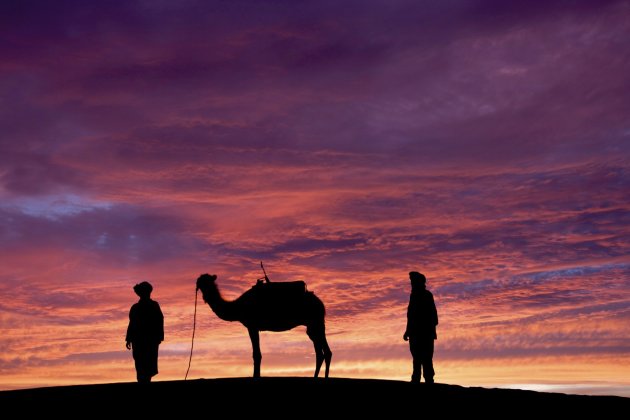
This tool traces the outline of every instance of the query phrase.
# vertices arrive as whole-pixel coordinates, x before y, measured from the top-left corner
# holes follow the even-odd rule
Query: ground
[[[480,388],[443,384],[428,385],[386,380],[327,378],[264,377],[260,378],[232,378],[179,381],[159,381],[148,384],[124,383],[41,388],[0,392],[0,406],[7,412],[23,415],[41,413],[50,416],[62,415],[66,418],[106,417],[119,416],[124,418],[138,414],[180,418],[185,415],[214,419],[251,417],[258,416],[264,419],[342,417],[389,418],[401,415],[419,418],[425,415],[449,418],[454,415],[479,416],[496,418],[534,416],[538,419],[570,415],[620,415],[630,410],[630,398],[607,396],[586,396],[516,390]]]

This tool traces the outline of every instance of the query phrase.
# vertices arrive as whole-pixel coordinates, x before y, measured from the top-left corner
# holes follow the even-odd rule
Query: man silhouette
[[[133,288],[134,292],[140,297],[139,301],[132,306],[129,313],[129,323],[126,336],[126,349],[133,349],[133,355],[137,377],[137,381],[141,383],[146,383],[150,382],[152,377],[158,373],[158,352],[159,344],[164,340],[163,316],[159,303],[149,298],[153,289],[151,284],[145,281],[135,285]]]
[[[431,292],[426,289],[426,278],[423,274],[413,271],[409,273],[412,288],[407,313],[407,327],[402,339],[409,341],[410,349],[413,359],[413,371],[411,379],[412,383],[420,383],[421,373],[424,373],[425,383],[430,384],[434,384],[434,370],[433,366],[434,340],[437,339],[436,330],[438,323],[438,316],[433,296]]]

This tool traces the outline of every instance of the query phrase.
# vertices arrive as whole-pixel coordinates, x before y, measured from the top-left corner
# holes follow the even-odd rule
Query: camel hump
[[[254,287],[272,293],[293,294],[297,295],[306,293],[307,291],[306,283],[303,281],[292,281],[288,282],[260,282]]]

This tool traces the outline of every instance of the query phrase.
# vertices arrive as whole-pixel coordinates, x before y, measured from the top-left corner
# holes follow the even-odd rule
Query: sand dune
[[[587,396],[505,389],[471,388],[445,384],[425,385],[397,381],[335,378],[324,379],[275,377],[257,378],[233,378],[154,382],[150,384],[124,383],[41,388],[0,392],[0,403],[4,410],[21,415],[40,413],[68,418],[112,416],[126,417],[137,414],[180,417],[187,414],[209,418],[240,418],[244,416],[259,416],[263,418],[367,417],[371,418],[403,415],[419,418],[425,415],[438,416],[460,415],[494,417],[506,417],[527,415],[546,418],[552,414],[564,415],[571,414],[580,415],[591,414],[604,415],[628,412],[630,408],[630,398],[611,396]]]

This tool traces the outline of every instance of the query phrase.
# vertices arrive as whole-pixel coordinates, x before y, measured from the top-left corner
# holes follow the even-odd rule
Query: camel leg
[[[314,328],[307,327],[307,334],[312,341],[314,346],[315,353],[316,359],[316,366],[314,376],[316,378],[318,377],[322,364],[324,361],[324,353],[322,347],[321,338],[319,333],[316,333]]]
[[[325,361],[325,378],[329,378],[329,373],[330,365],[332,357],[332,352],[329,347],[325,334],[326,333],[323,333],[322,340],[323,353]]]
[[[316,357],[316,367],[314,375],[315,378],[317,378],[319,374],[322,364],[324,360],[324,356],[321,350],[321,347],[318,342],[314,342],[315,353]]]
[[[256,378],[260,377],[260,370],[262,355],[260,349],[259,335],[259,331],[253,328],[249,328],[248,330],[253,350],[254,372],[253,377]]]

